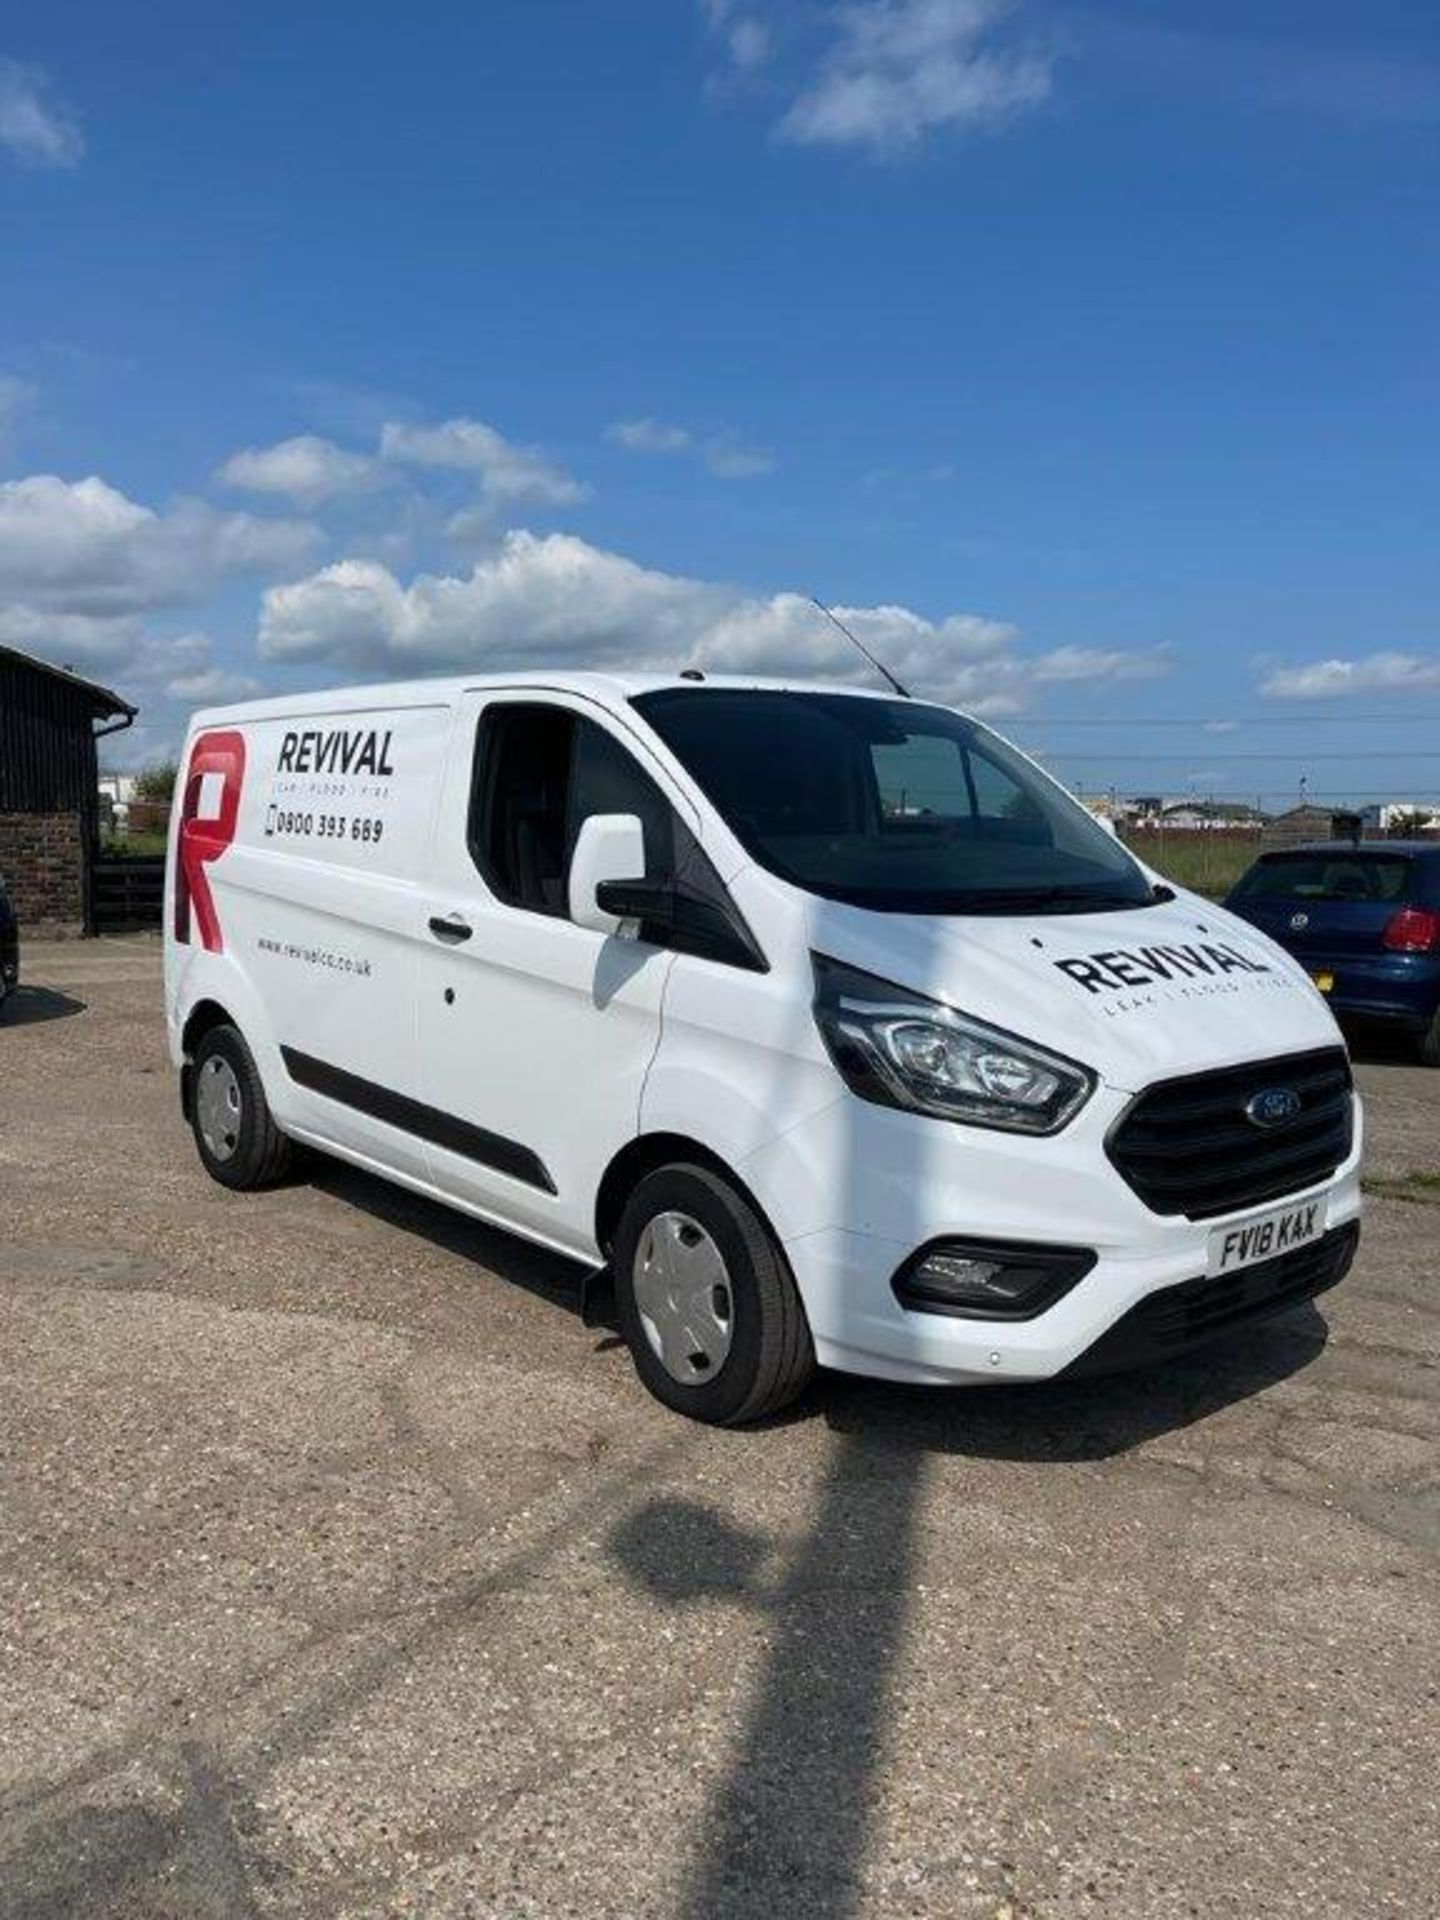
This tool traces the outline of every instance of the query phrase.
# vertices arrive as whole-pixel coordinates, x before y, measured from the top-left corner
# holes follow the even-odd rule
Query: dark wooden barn
[[[93,874],[99,840],[97,739],[131,724],[137,709],[108,689],[10,648],[0,647],[0,867],[25,932],[69,935],[93,930]]]

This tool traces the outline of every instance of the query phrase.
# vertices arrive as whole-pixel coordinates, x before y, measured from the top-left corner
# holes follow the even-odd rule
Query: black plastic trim
[[[1036,1319],[1071,1291],[1096,1265],[1098,1254],[1090,1248],[1032,1242],[980,1240],[947,1235],[932,1239],[907,1258],[892,1278],[892,1289],[901,1306],[909,1311],[974,1321],[1014,1323]],[[937,1251],[1009,1265],[1055,1269],[1049,1284],[1019,1311],[965,1305],[933,1296],[911,1285],[912,1275],[925,1260]]]
[[[1142,1299],[1062,1372],[1064,1378],[1106,1374],[1169,1361],[1207,1343],[1298,1306],[1343,1281],[1353,1262],[1359,1241],[1359,1222],[1354,1220],[1309,1243],[1277,1257],[1227,1275],[1203,1277],[1164,1287]]]
[[[1352,1152],[1354,1140],[1353,1078],[1345,1048],[1336,1046],[1205,1070],[1156,1082],[1136,1095],[1110,1125],[1105,1141],[1106,1157],[1145,1206],[1160,1217],[1206,1220],[1300,1194],[1329,1180]],[[1278,1080],[1299,1086],[1314,1099],[1290,1125],[1272,1130],[1259,1129],[1244,1117],[1245,1098]]]
[[[290,1077],[299,1085],[428,1142],[550,1194],[558,1191],[546,1166],[529,1147],[282,1044],[281,1055]]]

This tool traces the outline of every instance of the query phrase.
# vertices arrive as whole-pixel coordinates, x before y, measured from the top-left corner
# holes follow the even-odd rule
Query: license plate
[[[1208,1242],[1208,1274],[1214,1276],[1231,1272],[1276,1256],[1321,1237],[1327,1229],[1328,1205],[1322,1197],[1265,1213],[1237,1223],[1213,1229]]]
[[[1312,975],[1313,982],[1322,994],[1329,994],[1333,990],[1335,982],[1333,971],[1320,971]]]

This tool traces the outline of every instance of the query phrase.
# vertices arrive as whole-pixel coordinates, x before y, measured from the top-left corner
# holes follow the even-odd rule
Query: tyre
[[[641,1380],[667,1407],[709,1424],[738,1425],[776,1412],[800,1394],[815,1370],[814,1350],[802,1303],[780,1245],[748,1199],[732,1183],[701,1165],[671,1164],[644,1177],[629,1198],[616,1231],[613,1256],[619,1322]]]
[[[1420,1038],[1418,1051],[1421,1063],[1426,1066],[1440,1068],[1440,1007],[1436,1012],[1428,1029]]]
[[[190,1104],[192,1129],[201,1161],[213,1179],[234,1190],[255,1190],[279,1183],[289,1168],[294,1149],[275,1124],[252,1056],[238,1029],[225,1023],[206,1030],[195,1049],[191,1070]]]

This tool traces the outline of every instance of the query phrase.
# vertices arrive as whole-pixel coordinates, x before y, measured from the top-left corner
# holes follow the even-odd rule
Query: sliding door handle
[[[437,939],[452,943],[462,943],[472,936],[473,929],[471,925],[456,914],[444,917],[432,916],[428,922],[430,930]]]

